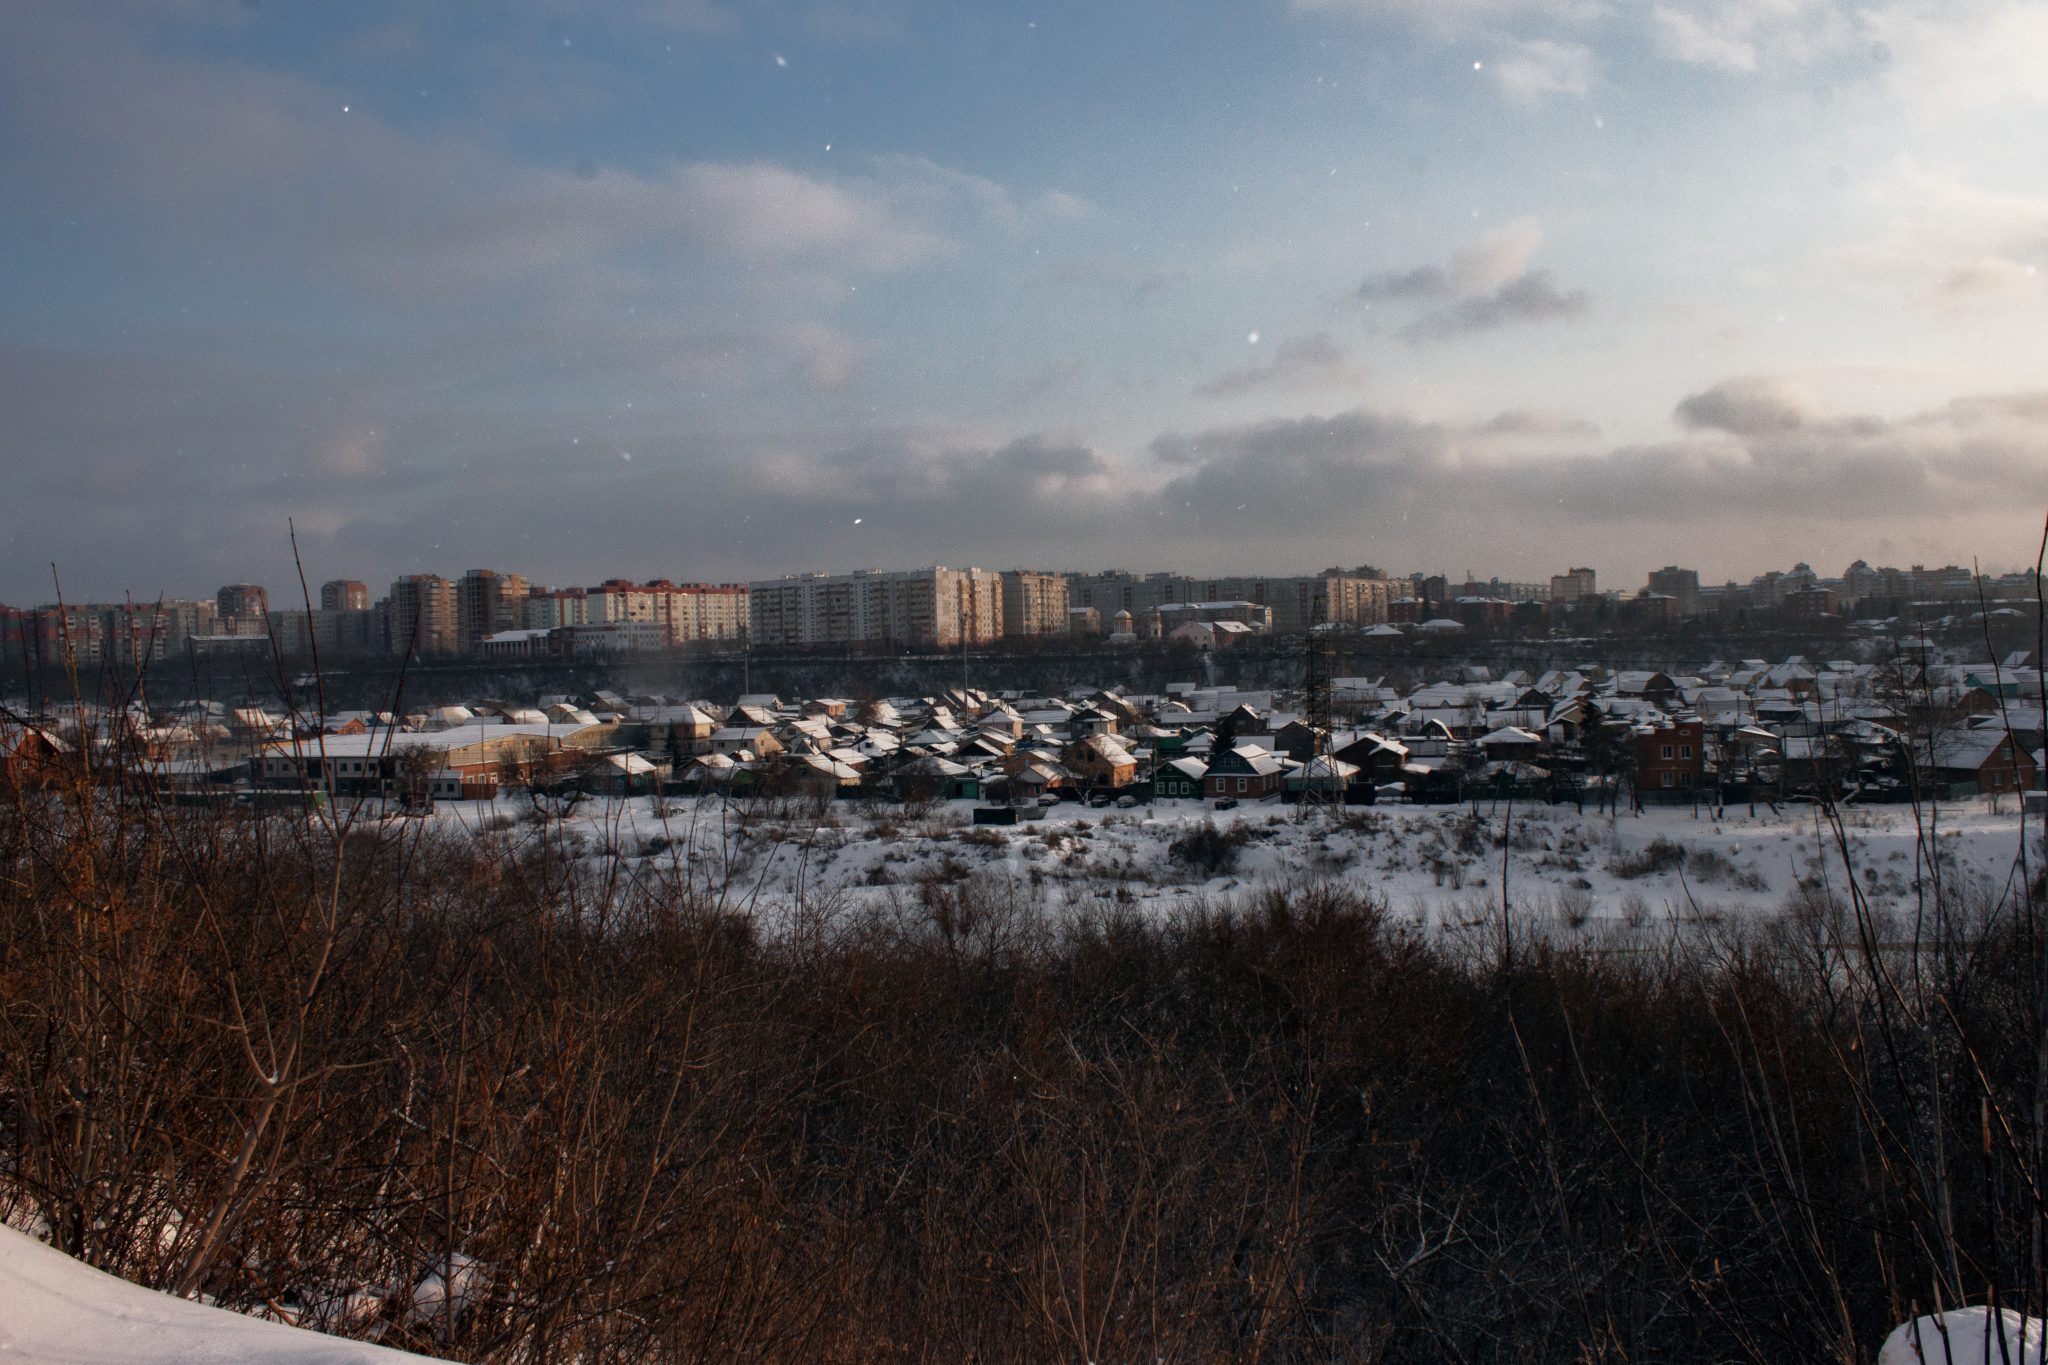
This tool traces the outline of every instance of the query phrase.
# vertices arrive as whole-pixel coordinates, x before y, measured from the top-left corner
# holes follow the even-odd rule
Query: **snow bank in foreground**
[[[1880,1351],[1877,1365],[2044,1365],[2044,1323],[2041,1318],[2027,1318],[2009,1309],[1995,1315],[1986,1307],[1973,1307],[1917,1318],[1894,1331]]]
[[[417,1361],[424,1358],[251,1318],[145,1289],[80,1263],[18,1231],[0,1225],[0,1359],[12,1365],[128,1365],[132,1362],[163,1362],[167,1365],[241,1365],[258,1362],[286,1365],[371,1365],[375,1362]]]

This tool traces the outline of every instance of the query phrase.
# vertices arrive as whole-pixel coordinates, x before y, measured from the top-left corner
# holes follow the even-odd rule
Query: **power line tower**
[[[1332,736],[1334,645],[1329,631],[1312,619],[1304,643],[1304,695],[1303,720],[1312,733],[1312,754],[1304,773],[1301,802],[1306,806],[1339,808],[1343,801],[1343,788],[1336,775]]]

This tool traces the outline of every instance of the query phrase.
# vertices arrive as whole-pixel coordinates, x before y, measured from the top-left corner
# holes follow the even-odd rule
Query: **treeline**
[[[1151,918],[1113,909],[1073,914],[989,879],[906,888],[880,910],[814,904],[759,920],[685,876],[680,854],[587,856],[554,826],[465,835],[177,810],[84,786],[0,798],[0,1197],[8,1220],[128,1279],[438,1355],[490,1361],[1863,1361],[1911,1309],[1990,1299],[2038,1313],[2042,1299],[2042,944],[2034,896],[1966,907],[1930,903],[1919,927],[1881,924],[1853,898],[1811,901],[1740,934],[1567,944],[1496,919],[1460,938],[1406,928],[1363,885],[1299,885]]]

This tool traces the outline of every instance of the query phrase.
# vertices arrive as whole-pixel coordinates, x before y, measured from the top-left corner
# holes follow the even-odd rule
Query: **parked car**
[[[1215,810],[1227,810],[1236,808],[1238,804],[1236,797],[1218,797],[1213,804]]]

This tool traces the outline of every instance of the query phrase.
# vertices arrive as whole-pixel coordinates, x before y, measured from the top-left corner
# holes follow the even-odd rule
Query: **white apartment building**
[[[977,568],[935,567],[905,571],[864,570],[841,575],[806,574],[753,582],[748,586],[752,641],[759,646],[880,645],[945,648],[995,642],[1003,633],[1001,575]]]

